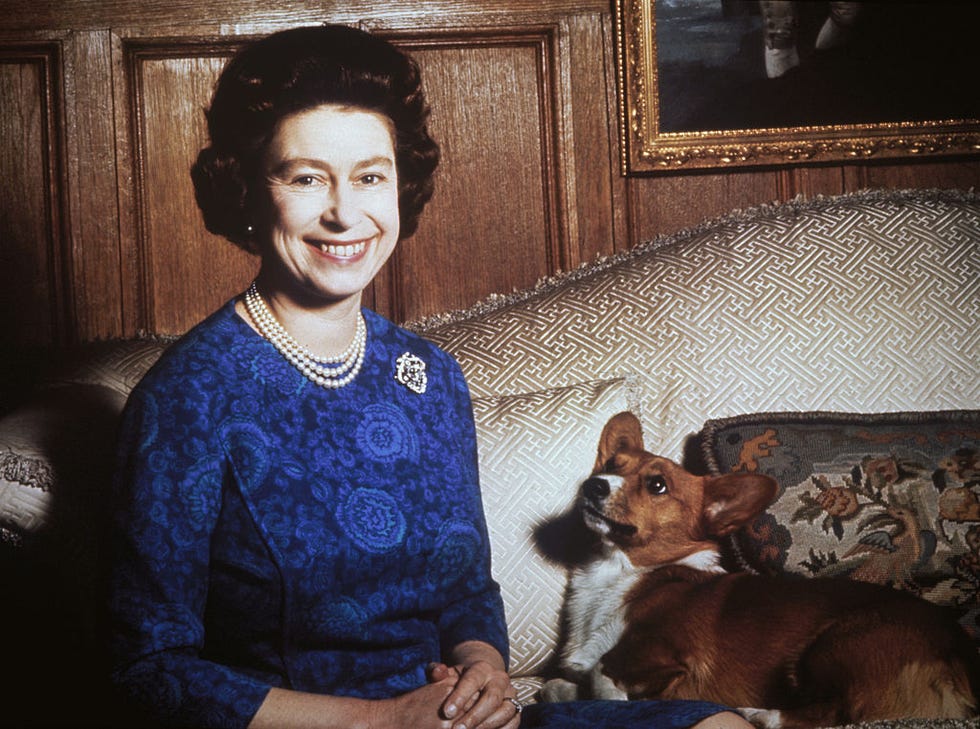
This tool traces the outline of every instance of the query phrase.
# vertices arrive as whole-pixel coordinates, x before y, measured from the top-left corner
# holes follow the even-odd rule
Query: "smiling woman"
[[[400,241],[413,233],[430,193],[439,150],[427,131],[428,110],[415,63],[386,42],[350,27],[328,26],[279,32],[244,49],[222,72],[208,115],[210,141],[191,171],[206,227],[261,258],[260,273],[249,289],[185,335],[134,390],[123,421],[114,515],[114,563],[110,597],[114,683],[133,707],[133,725],[252,726],[449,726],[451,717],[474,726],[515,728],[519,722],[506,666],[507,642],[499,591],[490,576],[488,540],[478,492],[475,441],[468,393],[457,363],[437,348],[360,306],[362,293]],[[445,525],[466,536],[467,548],[446,559]],[[403,374],[405,361],[413,362],[413,378]]]
[[[259,220],[255,232],[263,262],[258,282],[274,314],[288,330],[305,334],[300,339],[312,351],[333,357],[329,329],[320,326],[316,314],[343,309],[347,314],[359,312],[361,293],[393,252],[399,236],[397,172],[390,123],[379,114],[328,104],[289,116],[280,121],[262,160],[264,185],[260,193]]]
[[[260,274],[243,295],[230,301],[171,347],[131,394],[122,423],[113,513],[113,567],[110,598],[113,681],[135,712],[131,726],[262,727],[517,729],[535,710],[524,713],[506,671],[508,648],[500,590],[491,577],[489,543],[478,484],[476,439],[469,392],[457,362],[439,348],[361,306],[363,293],[399,242],[411,235],[430,195],[439,152],[427,131],[428,110],[415,63],[389,44],[357,29],[328,26],[280,32],[245,48],[223,71],[208,114],[210,145],[201,152],[191,174],[206,226],[261,258]],[[725,714],[714,704],[671,702],[620,712],[621,725],[646,716],[667,716],[657,726],[680,727]],[[571,705],[522,725],[571,727],[579,710]]]

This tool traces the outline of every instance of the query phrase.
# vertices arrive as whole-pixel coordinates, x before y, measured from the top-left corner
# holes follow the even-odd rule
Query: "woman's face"
[[[264,274],[271,274],[270,285],[299,303],[316,306],[359,297],[391,254],[399,238],[398,187],[391,123],[382,115],[353,107],[322,105],[281,119],[264,155],[262,171],[267,192],[268,214],[259,232],[265,244],[261,246]]]

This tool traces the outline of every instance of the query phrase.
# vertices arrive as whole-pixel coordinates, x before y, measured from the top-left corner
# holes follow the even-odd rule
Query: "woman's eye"
[[[369,173],[361,176],[360,181],[362,185],[372,186],[378,184],[383,181],[384,178],[380,175],[375,173]]]
[[[301,175],[294,178],[292,184],[303,187],[306,187],[314,185],[317,183],[317,179],[312,175]]]

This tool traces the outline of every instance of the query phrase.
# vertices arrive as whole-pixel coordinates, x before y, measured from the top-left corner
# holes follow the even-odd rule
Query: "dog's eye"
[[[661,495],[667,493],[668,487],[666,480],[661,476],[647,476],[644,480],[644,485],[647,491],[652,495]]]

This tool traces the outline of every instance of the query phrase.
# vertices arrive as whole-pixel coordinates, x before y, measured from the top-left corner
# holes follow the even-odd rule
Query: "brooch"
[[[409,352],[405,352],[396,361],[395,380],[417,394],[423,394],[426,390],[427,384],[426,363],[417,356]]]

